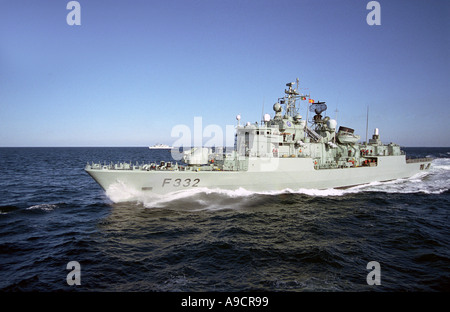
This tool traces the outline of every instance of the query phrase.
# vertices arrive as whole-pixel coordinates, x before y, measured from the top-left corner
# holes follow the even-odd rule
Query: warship
[[[360,138],[351,127],[337,126],[337,120],[323,115],[327,108],[326,103],[312,100],[310,96],[300,92],[298,78],[295,82],[287,83],[283,94],[273,106],[274,115],[265,114],[260,122],[240,124],[240,114],[237,118],[234,148],[190,147],[186,150],[176,149],[180,156],[175,157],[172,152],[172,160],[139,164],[125,163],[88,163],[85,167],[85,171],[106,191],[112,186],[120,184],[139,192],[163,194],[198,188],[234,190],[241,189],[258,192],[309,189],[347,188],[358,185],[407,178],[430,169],[432,158],[408,159],[398,144],[393,143],[385,144],[381,142],[379,129],[375,129],[372,138],[368,140],[366,131],[366,141],[359,143]],[[300,115],[300,101],[306,101],[306,119]]]

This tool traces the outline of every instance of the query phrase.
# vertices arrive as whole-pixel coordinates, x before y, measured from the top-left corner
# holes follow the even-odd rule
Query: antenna
[[[262,111],[261,118],[261,124],[264,124],[264,111],[265,97],[263,97]]]
[[[365,144],[367,147],[368,137],[368,128],[369,112],[369,106],[367,106],[367,110],[366,125],[366,140]]]
[[[337,120],[338,113],[339,112],[336,106],[335,113],[335,120],[337,125],[337,123],[338,118]],[[335,128],[334,135],[334,143],[336,143],[336,130]]]

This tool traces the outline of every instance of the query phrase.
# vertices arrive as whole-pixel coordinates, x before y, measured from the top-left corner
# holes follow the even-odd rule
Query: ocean
[[[0,148],[0,291],[5,292],[224,292],[443,292],[450,290],[450,192],[450,148],[404,148],[408,156],[434,158],[429,172],[412,178],[359,186],[341,190],[287,190],[280,192],[255,193],[244,190],[228,191],[198,190],[176,195],[153,197],[121,190],[107,195],[83,169],[87,162],[131,161],[139,163],[167,159],[171,152],[150,150],[146,147],[124,148],[88,147],[90,148]]]

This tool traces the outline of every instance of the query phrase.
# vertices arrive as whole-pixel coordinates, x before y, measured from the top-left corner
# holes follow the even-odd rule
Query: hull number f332
[[[200,179],[196,178],[197,179],[192,179],[188,178],[184,179],[176,178],[178,179],[166,178],[165,178],[162,183],[162,187],[168,186],[179,187],[197,187],[199,182],[200,182]]]

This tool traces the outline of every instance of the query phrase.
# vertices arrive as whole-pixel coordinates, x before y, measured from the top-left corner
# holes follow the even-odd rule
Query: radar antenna
[[[315,112],[318,116],[319,115],[327,109],[327,104],[326,106],[325,102],[319,102],[318,100],[318,102],[311,104],[310,108],[309,108],[311,112]]]
[[[327,105],[323,102],[318,101],[314,103],[309,107],[309,111],[314,112],[317,114],[313,117],[315,123],[321,122],[322,117],[321,113],[325,111],[327,109]]]

